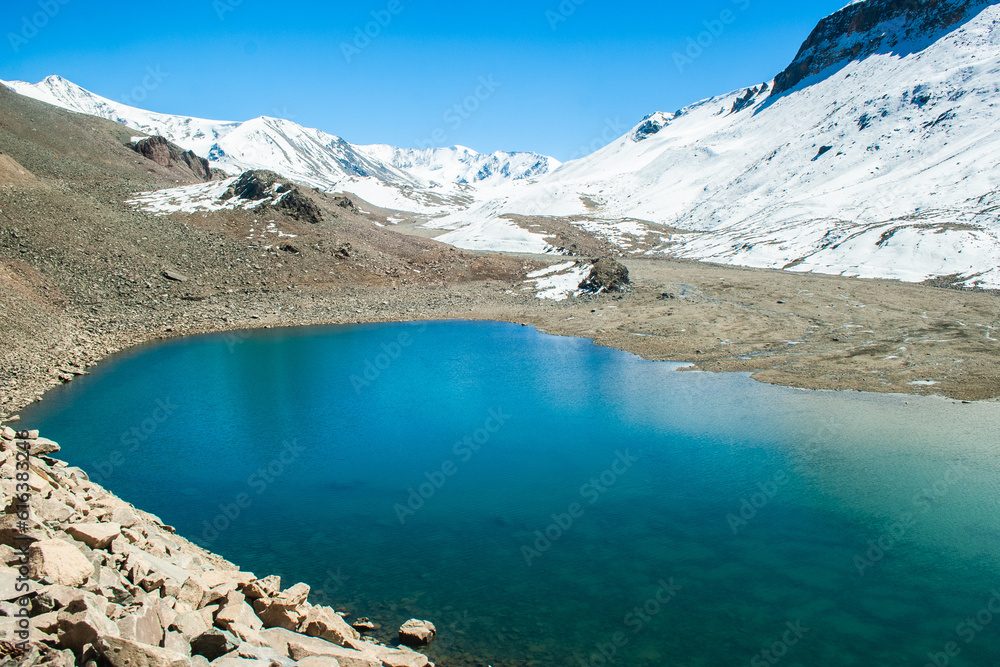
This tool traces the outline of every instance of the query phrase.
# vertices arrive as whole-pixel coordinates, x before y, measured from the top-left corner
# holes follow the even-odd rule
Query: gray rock
[[[298,629],[303,619],[303,615],[297,610],[268,599],[254,600],[254,610],[265,628],[281,628],[293,631]]]
[[[416,619],[412,619],[404,623],[399,630],[399,639],[400,643],[408,646],[424,646],[432,642],[436,637],[436,628],[431,622]]]
[[[274,575],[261,579],[255,580],[245,585],[242,589],[244,594],[248,600],[255,600],[263,598],[271,598],[277,595],[280,590],[280,577]]]
[[[273,603],[291,608],[297,607],[307,600],[310,592],[310,587],[303,583],[299,583],[280,593],[273,597]]]
[[[82,655],[85,646],[93,644],[103,637],[117,637],[119,633],[118,626],[112,621],[95,609],[89,608],[78,613],[58,612],[58,635],[60,646],[73,650],[78,655]]]
[[[163,270],[163,276],[169,280],[183,283],[188,281],[188,278],[182,274],[178,272],[170,270]]]
[[[605,292],[620,292],[626,290],[630,281],[628,269],[620,263],[612,259],[600,259],[594,262],[592,270],[588,276],[579,286],[582,291],[595,294]]]
[[[60,451],[60,446],[56,443],[45,438],[40,438],[36,437],[31,443],[30,449],[31,455],[35,457],[46,456]]]
[[[192,640],[190,644],[192,655],[200,655],[212,661],[236,649],[240,643],[238,639],[230,633],[216,628],[211,628]]]
[[[209,626],[200,613],[196,611],[179,614],[168,628],[178,632],[189,642],[209,629]]]
[[[343,646],[348,639],[360,639],[359,633],[345,622],[343,618],[333,609],[328,607],[317,606],[309,610],[299,627],[299,631],[311,637],[317,637]]]
[[[146,599],[139,608],[127,611],[117,622],[122,638],[149,645],[158,646],[162,643],[164,636],[164,629],[161,624],[157,608],[157,603],[152,600]]]
[[[132,641],[114,637],[105,637],[96,645],[99,652],[112,667],[191,667],[191,659],[185,655],[162,648],[146,645]]]
[[[80,587],[94,572],[94,567],[81,551],[64,540],[56,539],[37,541],[29,547],[29,576],[37,582],[45,577],[56,583],[72,587]]]
[[[122,527],[119,523],[81,523],[72,525],[66,528],[66,532],[71,536],[93,549],[106,549],[116,537],[120,535]]]
[[[131,507],[123,506],[114,509],[111,516],[112,521],[119,524],[123,527],[132,527],[141,522],[138,515]]]
[[[175,632],[167,632],[164,638],[163,647],[174,652],[189,656],[191,655],[191,650],[190,643],[182,634]]]
[[[8,601],[15,600],[23,596],[26,593],[17,590],[17,585],[18,573],[15,569],[4,566],[0,566],[0,601]]]

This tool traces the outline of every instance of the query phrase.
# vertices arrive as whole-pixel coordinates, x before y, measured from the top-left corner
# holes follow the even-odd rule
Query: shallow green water
[[[412,616],[437,622],[440,640],[431,651],[441,665],[835,665],[1000,665],[1000,405],[958,405],[950,401],[793,390],[758,384],[743,376],[677,372],[677,364],[653,363],[579,339],[557,338],[507,324],[445,323],[297,329],[183,339],[119,356],[25,411],[23,421],[63,444],[62,456],[120,495],[177,527],[181,533],[261,574],[273,573],[314,586],[314,599],[369,616],[390,630]]]

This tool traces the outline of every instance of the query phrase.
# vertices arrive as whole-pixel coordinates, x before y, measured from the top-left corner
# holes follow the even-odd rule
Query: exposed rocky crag
[[[931,43],[939,34],[971,16],[975,10],[996,3],[980,0],[870,0],[851,4],[822,20],[803,44],[792,63],[776,77],[771,96],[777,96],[793,88],[804,80],[842,62],[864,58],[878,52],[901,48],[907,50]],[[904,24],[904,30],[894,30],[895,24]]]
[[[580,285],[580,289],[586,293],[597,294],[607,292],[621,292],[627,289],[630,282],[628,269],[622,264],[612,259],[605,258],[594,261],[592,269],[588,276]]]
[[[198,180],[207,181],[213,179],[213,170],[207,159],[202,158],[173,144],[163,137],[153,136],[135,142],[131,147],[139,154],[163,167],[176,167],[187,170]]]
[[[272,172],[263,170],[251,170],[243,173],[227,190],[222,197],[223,202],[236,198],[253,201],[271,200],[270,207],[281,212],[298,221],[313,224],[318,224],[324,221],[324,214],[318,205],[302,192],[301,188]],[[338,206],[345,208],[341,202],[337,201]]]
[[[362,635],[331,607],[309,604],[310,587],[302,582],[283,589],[277,576],[258,577],[189,542],[155,516],[136,509],[89,480],[85,472],[51,457],[60,447],[32,431],[19,432],[0,426],[0,498],[6,510],[0,518],[0,628],[7,643],[0,645],[0,667],[13,667],[90,665],[94,667],[257,667],[432,667],[427,657],[406,647],[390,647]],[[400,638],[415,638],[414,645],[428,644],[436,632],[432,623],[413,619],[400,629]],[[18,473],[27,479],[19,489]]]

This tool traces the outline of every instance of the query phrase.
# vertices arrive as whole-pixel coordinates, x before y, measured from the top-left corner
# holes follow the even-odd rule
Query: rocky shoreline
[[[437,632],[432,623],[413,619],[399,629],[400,646],[387,646],[364,634],[375,626],[367,619],[357,619],[352,625],[333,607],[309,604],[310,587],[302,582],[284,589],[278,576],[258,577],[188,541],[155,516],[135,508],[93,482],[84,471],[52,457],[60,448],[34,431],[15,432],[10,426],[0,426],[0,489],[6,510],[0,520],[0,666],[189,667],[212,665],[223,667],[432,667],[427,657],[402,644],[418,646],[432,642]]]

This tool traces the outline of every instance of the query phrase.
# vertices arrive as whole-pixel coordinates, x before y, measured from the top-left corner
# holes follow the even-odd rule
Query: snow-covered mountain
[[[591,155],[566,164],[530,186],[431,223],[450,230],[442,239],[465,248],[504,249],[515,236],[518,249],[552,250],[545,232],[517,228],[507,214],[561,217],[582,228],[596,224],[636,226],[635,219],[663,224],[661,252],[675,256],[750,266],[919,281],[938,276],[959,276],[967,284],[1000,289],[1000,5],[964,0],[860,0],[821,21],[790,66],[774,80],[703,101],[673,113],[653,113],[622,138]]]
[[[213,165],[233,174],[248,169],[267,169],[310,186],[333,191],[349,191],[381,207],[430,214],[454,211],[517,181],[535,178],[559,166],[555,159],[532,153],[505,153],[481,154],[464,147],[417,150],[401,149],[383,145],[359,146],[319,130],[306,128],[287,120],[263,117],[243,122],[217,121],[150,112],[100,97],[59,76],[51,76],[38,83],[2,82],[16,92],[69,110],[105,118],[147,134],[163,136],[178,145],[212,161]]]

